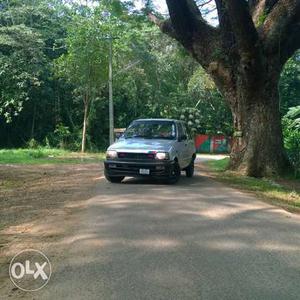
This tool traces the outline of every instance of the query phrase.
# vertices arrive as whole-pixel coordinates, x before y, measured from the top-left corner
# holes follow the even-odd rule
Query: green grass
[[[294,211],[300,212],[300,194],[294,190],[286,186],[277,183],[278,178],[263,178],[261,179],[244,176],[239,173],[231,171],[226,171],[229,161],[228,157],[224,159],[215,161],[209,161],[205,163],[213,173],[214,177],[232,187],[247,191],[254,193],[259,197],[272,203],[280,206],[286,209]],[[288,177],[282,178],[287,184],[289,180]]]
[[[206,165],[207,165],[213,170],[217,172],[225,171],[229,163],[229,158],[224,158],[224,159],[208,161],[207,160]]]
[[[0,164],[40,164],[73,163],[91,163],[98,162],[104,159],[105,156],[104,153],[84,153],[72,152],[64,150],[58,149],[39,148],[37,149],[4,149],[0,150]]]

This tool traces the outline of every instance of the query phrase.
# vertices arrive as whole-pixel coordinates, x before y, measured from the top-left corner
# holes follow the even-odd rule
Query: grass
[[[64,150],[58,149],[38,148],[36,149],[4,149],[0,150],[0,164],[46,164],[69,163],[92,163],[102,161],[106,155],[103,153],[84,153],[72,152]]]
[[[217,172],[220,172],[225,171],[229,163],[229,158],[224,158],[224,159],[208,161],[206,163],[211,169]]]
[[[260,198],[267,201],[271,203],[282,207],[290,211],[300,212],[300,193],[293,189],[289,187],[288,181],[292,179],[284,178],[263,178],[261,179],[244,176],[236,172],[230,171],[226,171],[226,168],[230,159],[226,158],[221,160],[211,161],[206,162],[206,164],[212,172],[213,177],[225,183],[230,186],[246,191],[253,193]],[[283,181],[287,184],[279,184],[278,181]],[[299,185],[300,187],[300,180]]]

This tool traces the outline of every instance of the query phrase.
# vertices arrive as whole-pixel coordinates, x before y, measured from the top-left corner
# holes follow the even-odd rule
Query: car
[[[173,119],[139,119],[132,122],[119,139],[107,149],[106,156],[104,163],[105,176],[107,180],[113,183],[120,183],[126,176],[133,177],[148,177],[162,180],[168,183],[175,183],[179,180],[182,170],[186,172],[186,177],[192,177],[194,173],[194,161],[196,157],[196,150],[194,141],[188,132],[185,122]]]

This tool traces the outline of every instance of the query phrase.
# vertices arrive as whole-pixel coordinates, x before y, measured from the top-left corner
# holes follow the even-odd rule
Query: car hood
[[[127,138],[129,139],[122,139],[115,143],[111,145],[108,149],[109,150],[115,150],[119,152],[145,153],[147,153],[150,151],[159,151],[166,152],[170,151],[171,148],[175,140],[153,139],[131,138]]]

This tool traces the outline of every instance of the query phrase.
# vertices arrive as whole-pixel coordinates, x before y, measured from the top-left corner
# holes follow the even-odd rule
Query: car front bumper
[[[125,176],[134,177],[145,176],[159,178],[165,178],[170,177],[174,168],[175,162],[167,160],[168,161],[131,161],[109,160],[105,160],[104,163],[105,171],[105,175],[110,177]],[[149,174],[140,174],[141,169],[149,170]]]

